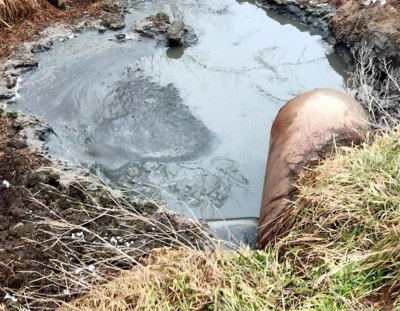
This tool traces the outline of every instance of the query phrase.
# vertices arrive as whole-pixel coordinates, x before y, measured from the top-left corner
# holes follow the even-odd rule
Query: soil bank
[[[293,18],[309,26],[313,29],[318,31],[329,41],[339,49],[347,48],[356,50],[364,47],[371,50],[370,56],[376,64],[383,60],[390,63],[393,68],[400,68],[400,2],[395,0],[265,0],[263,5],[282,14]]]

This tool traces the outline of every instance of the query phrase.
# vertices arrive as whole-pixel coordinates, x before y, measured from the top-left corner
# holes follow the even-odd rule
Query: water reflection
[[[312,88],[325,87],[342,89],[344,65],[336,54],[323,44],[320,37],[308,32],[307,28],[291,20],[263,10],[249,2],[229,0],[155,0],[151,1],[130,1],[133,8],[126,18],[126,33],[133,39],[119,44],[106,38],[115,35],[107,31],[103,36],[87,31],[64,43],[55,43],[51,51],[39,55],[40,66],[23,77],[17,108],[38,115],[46,116],[60,140],[49,144],[51,153],[66,158],[65,147],[82,163],[92,168],[112,184],[128,184],[133,186],[135,191],[152,198],[166,200],[169,207],[190,216],[189,208],[200,218],[227,218],[258,217],[268,149],[270,127],[275,116],[283,104],[293,97]],[[136,23],[161,10],[193,27],[199,39],[198,43],[184,50],[177,48],[168,49],[149,39],[139,38],[132,33]]]
[[[249,182],[240,172],[238,163],[232,160],[220,158],[216,158],[211,160],[207,168],[198,165],[194,163],[164,163],[151,161],[132,163],[120,169],[106,172],[104,176],[113,182],[121,183],[119,185],[129,184],[135,192],[139,193],[145,197],[155,200],[162,200],[168,202],[168,206],[187,215],[195,214],[199,218],[220,218],[222,217],[217,210],[226,204],[229,198],[234,198],[236,193],[241,191],[246,193]]]

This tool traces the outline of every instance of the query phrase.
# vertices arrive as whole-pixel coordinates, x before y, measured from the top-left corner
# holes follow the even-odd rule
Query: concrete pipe
[[[299,96],[289,101],[281,108],[272,125],[265,181],[257,234],[257,248],[263,249],[275,239],[277,235],[285,229],[285,217],[283,212],[287,205],[287,199],[290,199],[294,191],[293,180],[303,169],[304,165],[320,155],[327,146],[334,141],[343,144],[359,144],[364,132],[370,128],[368,120],[368,116],[362,107],[357,101],[345,94],[335,90],[327,89],[315,89]]]

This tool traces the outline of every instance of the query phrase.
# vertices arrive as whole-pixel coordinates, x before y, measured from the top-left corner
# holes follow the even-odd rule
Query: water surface
[[[258,217],[267,157],[270,127],[278,111],[286,101],[303,92],[319,87],[342,89],[345,65],[315,33],[310,33],[306,27],[271,12],[267,12],[250,2],[230,0],[155,0],[131,2],[131,12],[126,16],[127,27],[122,31],[132,39],[122,43],[113,40],[115,33],[108,31],[104,34],[87,31],[64,43],[56,43],[51,51],[39,54],[39,67],[23,76],[16,108],[46,117],[57,135],[52,137],[49,146],[52,153],[60,157],[79,161],[114,185],[131,185],[136,192],[151,198],[166,200],[168,207],[184,214],[204,218],[231,218]],[[177,48],[169,49],[152,40],[138,37],[132,30],[135,24],[157,11],[163,11],[193,27],[199,39],[197,44],[186,49]]]

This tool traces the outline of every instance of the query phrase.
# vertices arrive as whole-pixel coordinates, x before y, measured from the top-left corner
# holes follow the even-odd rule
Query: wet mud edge
[[[20,44],[14,48],[10,55],[6,58],[1,60],[0,65],[0,107],[3,107],[15,97],[18,85],[18,77],[22,74],[38,66],[38,61],[35,57],[35,54],[46,51],[51,49],[55,41],[64,41],[71,39],[79,33],[86,29],[93,29],[104,33],[107,29],[116,31],[125,27],[124,18],[126,11],[126,4],[121,0],[104,0],[101,5],[103,12],[102,18],[85,17],[75,20],[73,24],[60,24],[47,27],[36,36],[33,40]]]

